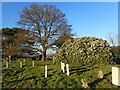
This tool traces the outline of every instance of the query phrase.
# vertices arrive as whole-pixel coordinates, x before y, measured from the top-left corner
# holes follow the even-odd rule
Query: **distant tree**
[[[39,45],[40,44],[41,49],[38,50],[42,53],[42,61],[45,61],[46,59],[46,50],[50,48],[58,38],[60,36],[64,34],[70,34],[71,32],[71,25],[69,25],[67,24],[67,20],[65,18],[65,14],[64,14],[58,9],[57,9],[55,5],[43,5],[33,4],[31,5],[29,6],[31,7],[24,7],[24,8],[20,16],[20,20],[16,23],[19,25],[23,26],[25,28],[29,28],[29,30],[30,30],[34,33],[34,37],[36,37],[36,45]]]
[[[108,34],[108,40],[111,46],[112,50],[113,54],[114,52],[114,57],[119,57],[120,56],[120,52],[119,54],[120,50],[120,48],[119,50],[120,46],[118,44],[119,37],[117,35],[113,35],[109,33]]]
[[[17,54],[23,53],[28,51],[31,50],[31,45],[35,42],[29,40],[32,40],[30,36],[30,34],[29,30],[25,30],[20,28],[3,28],[2,31],[2,51],[3,55],[7,56],[11,62],[11,57]]]
[[[120,38],[116,35],[109,33],[108,34],[108,41],[111,46],[118,46],[118,38]]]

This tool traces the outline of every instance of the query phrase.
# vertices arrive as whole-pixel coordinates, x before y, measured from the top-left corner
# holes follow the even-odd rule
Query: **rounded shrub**
[[[55,60],[59,62],[61,61],[66,63],[73,64],[77,64],[86,65],[91,64],[89,65],[93,64],[91,65],[98,64],[103,64],[101,65],[108,64],[114,64],[115,62],[113,60],[113,52],[112,54],[111,49],[109,45],[106,40],[101,39],[93,37],[80,37],[82,38],[77,38],[71,39],[65,42],[60,49],[56,52],[55,56]]]

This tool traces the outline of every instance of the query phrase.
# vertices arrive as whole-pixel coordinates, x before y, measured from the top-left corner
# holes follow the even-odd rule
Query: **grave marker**
[[[62,68],[62,60],[61,62],[61,70]]]
[[[22,68],[22,62],[20,62],[20,68]]]
[[[70,65],[66,64],[67,74],[69,77],[69,66]]]
[[[89,88],[88,84],[86,80],[82,78],[81,80],[82,84],[83,87],[88,88]]]
[[[65,74],[65,63],[62,63],[63,74],[64,72]]]
[[[32,61],[32,66],[34,66],[34,61]]]
[[[45,78],[47,78],[47,65],[45,65]]]
[[[120,86],[120,68],[116,67],[112,67],[112,84],[119,86]]]
[[[61,61],[61,68],[63,71],[64,74],[65,72],[65,63],[62,63]]]
[[[25,65],[25,58],[23,64]]]
[[[105,77],[104,76],[104,74],[101,69],[98,73],[98,77],[101,78]]]
[[[8,68],[8,61],[6,61],[6,68]]]

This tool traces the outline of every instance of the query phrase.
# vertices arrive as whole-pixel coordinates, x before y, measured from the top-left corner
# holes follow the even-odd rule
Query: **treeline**
[[[34,34],[29,30],[27,30],[20,28],[15,27],[13,28],[5,28],[1,29],[2,31],[2,47],[1,51],[2,53],[2,58],[10,61],[12,60],[21,59],[26,59],[26,61],[29,57],[30,60],[40,60],[42,59],[42,55],[40,51],[38,50],[42,49],[38,47],[40,47],[39,43],[37,43],[37,40],[35,36],[34,38]],[[62,45],[65,41],[72,38],[72,36],[65,34],[63,35],[62,35],[55,41],[53,45],[54,45],[54,48],[51,47],[51,49],[58,50]],[[53,56],[47,55],[46,58],[48,59],[52,59]]]
[[[35,54],[34,53],[36,52],[34,51],[32,46],[33,46],[35,42],[35,38],[31,36],[33,35],[31,35],[32,33],[28,30],[27,30],[19,28],[3,28],[2,31],[2,57],[5,58],[9,58],[10,62],[13,56],[15,57],[28,56]]]

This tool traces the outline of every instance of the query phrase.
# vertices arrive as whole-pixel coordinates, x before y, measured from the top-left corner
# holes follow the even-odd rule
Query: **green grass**
[[[88,83],[88,85],[92,88],[117,88],[117,86],[113,85],[112,82],[112,71],[111,73],[112,66],[116,66],[114,65],[109,65],[101,66],[97,65],[91,66],[83,66],[79,65],[73,66],[74,65],[69,65],[70,72],[70,76],[67,76],[67,73],[63,74],[61,69],[60,64],[56,64],[54,65],[52,61],[48,60],[50,61],[43,61],[45,62],[39,61],[35,61],[35,65],[33,68],[32,63],[32,61],[26,61],[26,65],[21,68],[19,66],[19,62],[17,61],[13,61],[9,64],[9,68],[6,68],[5,63],[2,64],[2,80],[3,88],[85,88],[83,87],[82,86],[81,79],[84,78],[85,78]],[[45,72],[44,69],[45,67],[43,66],[47,64],[48,66],[48,78],[45,78],[44,73]],[[104,77],[101,79],[97,77],[98,75],[98,71],[101,70],[104,72]]]

